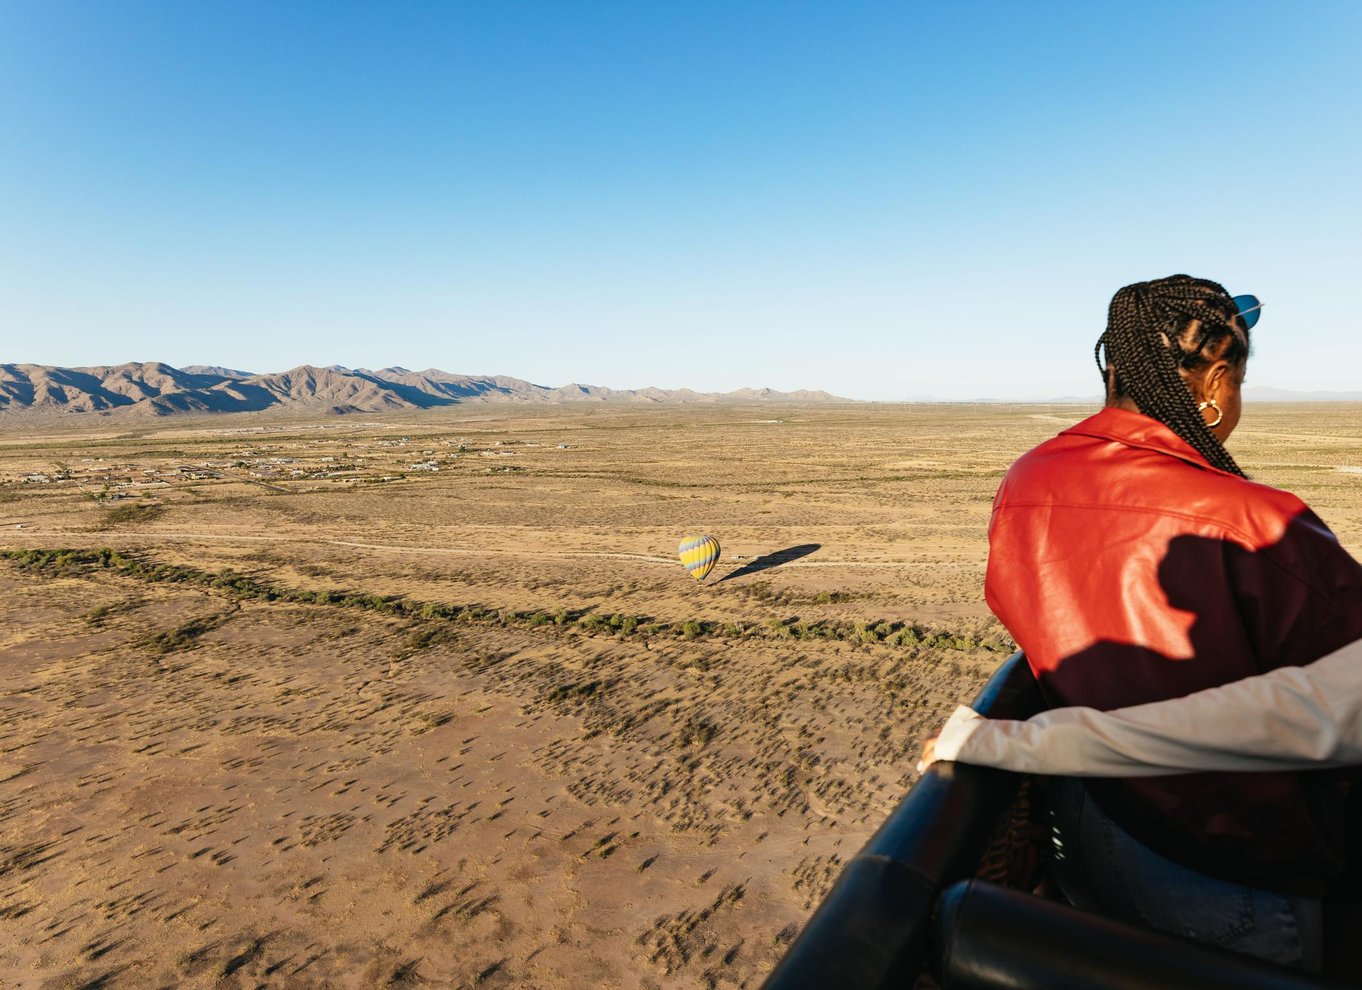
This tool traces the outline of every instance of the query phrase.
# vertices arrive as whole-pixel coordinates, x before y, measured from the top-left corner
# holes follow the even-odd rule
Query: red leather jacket
[[[1295,496],[1216,469],[1162,423],[1137,413],[1109,407],[1026,454],[1007,473],[994,502],[985,598],[1025,653],[1051,704],[1107,709],[1176,697],[1283,666],[1307,664],[1362,636],[1362,566],[1344,551],[1328,528]],[[1213,773],[1088,783],[1102,808],[1137,838],[1170,859],[1229,880],[1298,893],[1321,894],[1341,872],[1345,856],[1344,811],[1347,783],[1336,773]]]

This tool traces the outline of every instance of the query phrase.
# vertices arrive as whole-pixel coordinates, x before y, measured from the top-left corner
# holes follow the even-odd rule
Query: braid
[[[1215,467],[1244,477],[1243,471],[1206,424],[1180,371],[1206,363],[1201,350],[1209,343],[1230,335],[1231,343],[1220,357],[1232,362],[1248,356],[1246,340],[1242,342],[1231,326],[1238,312],[1221,285],[1181,274],[1163,279],[1126,286],[1118,291],[1110,303],[1107,328],[1096,344],[1095,357],[1110,394],[1117,398],[1129,396],[1141,412],[1165,424]],[[1197,338],[1184,348],[1182,338],[1192,321],[1198,321]],[[1105,346],[1107,366],[1103,367],[1102,352]]]

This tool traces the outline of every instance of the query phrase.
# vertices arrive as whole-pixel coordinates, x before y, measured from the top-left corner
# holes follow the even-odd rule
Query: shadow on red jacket
[[[1282,666],[1307,664],[1362,636],[1362,568],[1297,497],[1214,468],[1163,424],[1137,413],[1108,408],[1026,454],[1009,471],[994,502],[986,593],[990,605],[1025,652],[1049,703],[1108,709],[1180,696]],[[1300,773],[1219,773],[1091,782],[1089,788],[1102,808],[1138,839],[1168,858],[1223,879],[1297,893],[1319,894],[1334,886],[1345,868],[1347,774],[1321,771]]]

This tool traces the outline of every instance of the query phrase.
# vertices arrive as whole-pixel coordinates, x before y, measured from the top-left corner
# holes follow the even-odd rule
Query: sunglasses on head
[[[1262,303],[1256,296],[1249,294],[1234,296],[1232,300],[1247,330],[1255,327],[1261,313]]]

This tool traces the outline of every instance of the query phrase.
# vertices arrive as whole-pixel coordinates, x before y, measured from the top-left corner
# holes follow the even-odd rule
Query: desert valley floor
[[[419,414],[293,419],[251,417],[0,419],[0,986],[22,988],[217,987],[757,987],[834,877],[911,785],[920,742],[1012,649],[982,600],[991,495],[1013,457],[1092,411],[1078,406],[873,406],[822,404],[644,408],[472,406]],[[1303,495],[1353,553],[1362,552],[1362,406],[1320,405],[1250,407],[1230,446],[1252,476]],[[721,540],[724,559],[701,586],[675,562],[677,540],[701,532]]]

